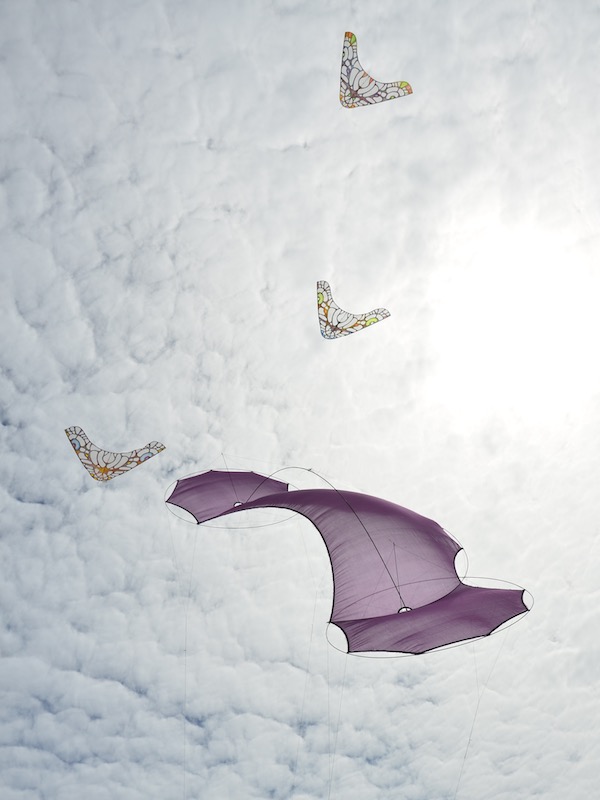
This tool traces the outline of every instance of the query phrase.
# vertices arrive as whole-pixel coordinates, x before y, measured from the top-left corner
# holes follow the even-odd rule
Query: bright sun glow
[[[432,282],[433,323],[432,332],[437,361],[432,387],[442,403],[476,416],[508,407],[521,415],[550,418],[575,408],[599,388],[597,351],[600,341],[600,315],[598,311],[600,288],[599,271],[587,264],[577,250],[555,236],[533,232],[498,231],[472,243],[461,252],[454,254],[453,264],[443,266]]]

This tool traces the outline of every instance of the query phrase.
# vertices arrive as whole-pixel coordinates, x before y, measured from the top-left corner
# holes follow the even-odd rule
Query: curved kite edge
[[[195,520],[195,524],[199,525],[200,521],[194,513],[187,508],[181,503],[179,503],[172,499],[177,490],[178,485],[181,480],[177,480],[171,492],[168,497],[164,499],[165,504],[173,506],[178,508],[184,511],[191,516]]]
[[[178,480],[165,503],[181,508],[192,516],[198,524],[204,523],[235,512],[245,510],[252,501],[267,497],[272,494],[279,496],[284,495],[289,491],[289,484],[253,471],[215,470],[210,469]]]
[[[430,605],[412,609],[406,614],[395,614],[373,619],[353,620],[330,620],[343,631],[348,640],[348,654],[385,653],[395,653],[407,655],[420,655],[489,636],[507,623],[512,624],[531,610],[524,600],[525,588],[500,589],[463,584],[462,580],[452,592]],[[438,622],[443,618],[443,633],[434,646],[424,640],[422,632],[432,614],[438,616]]]

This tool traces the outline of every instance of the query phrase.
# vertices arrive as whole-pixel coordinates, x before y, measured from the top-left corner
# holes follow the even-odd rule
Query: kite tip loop
[[[522,596],[523,604],[527,607],[527,612],[531,611],[534,605],[534,598],[531,592],[526,589],[523,589],[523,598]]]

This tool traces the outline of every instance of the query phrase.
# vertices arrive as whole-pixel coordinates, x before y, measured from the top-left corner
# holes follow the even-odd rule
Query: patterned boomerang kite
[[[387,83],[374,80],[362,67],[358,58],[356,36],[351,32],[346,32],[343,46],[340,85],[340,101],[343,107],[350,108],[374,104],[412,94],[412,89],[409,83],[402,81]]]
[[[351,334],[386,318],[390,316],[390,312],[384,308],[378,308],[364,314],[354,314],[344,311],[334,302],[329,284],[325,281],[317,281],[317,290],[318,312],[321,333],[325,339],[334,339]]]
[[[159,442],[154,441],[139,449],[124,453],[117,453],[104,450],[93,444],[82,429],[76,425],[64,430],[77,456],[92,478],[98,481],[107,481],[132,469],[164,450],[165,446]]]

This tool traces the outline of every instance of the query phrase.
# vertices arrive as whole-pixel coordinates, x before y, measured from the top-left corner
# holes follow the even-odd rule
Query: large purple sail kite
[[[347,639],[349,652],[381,651],[420,654],[445,645],[488,635],[505,622],[526,612],[522,590],[475,587],[462,583],[455,570],[455,557],[461,547],[435,522],[393,503],[368,495],[332,489],[289,490],[288,484],[250,472],[211,471],[179,481],[167,501],[190,512],[199,523],[243,510],[270,507],[289,509],[309,519],[320,532],[329,554],[333,574],[334,594],[330,621],[343,631]]]

